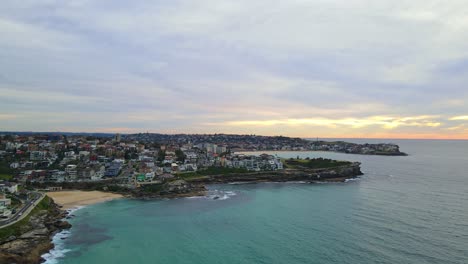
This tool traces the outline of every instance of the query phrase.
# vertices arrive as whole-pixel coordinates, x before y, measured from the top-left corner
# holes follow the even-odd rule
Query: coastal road
[[[2,221],[0,221],[0,229],[11,225],[21,220],[27,216],[36,206],[45,196],[45,194],[43,193],[35,192],[30,193],[32,194],[33,198],[27,201],[26,202],[26,203],[21,209],[17,211],[15,215],[6,220]]]

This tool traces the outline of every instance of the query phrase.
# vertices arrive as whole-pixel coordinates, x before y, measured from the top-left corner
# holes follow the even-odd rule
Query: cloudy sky
[[[88,0],[73,1],[53,0],[2,0],[0,6],[0,130],[29,131],[149,132],[180,133],[240,133],[313,137],[447,138],[468,138],[468,2],[464,0],[437,1],[427,0],[389,1],[331,0],[237,0],[233,1],[215,0],[168,1]]]

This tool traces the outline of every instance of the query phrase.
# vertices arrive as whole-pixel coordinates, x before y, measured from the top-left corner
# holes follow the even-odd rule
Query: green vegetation
[[[175,152],[177,162],[178,161],[184,162],[186,157],[186,156],[182,150],[178,149]]]
[[[166,152],[162,150],[161,150],[158,152],[157,159],[160,163],[161,162],[165,159]]]
[[[15,208],[19,207],[22,203],[21,200],[14,195],[10,194],[9,193],[6,197],[10,199],[11,199],[11,208]]]
[[[215,175],[219,174],[236,173],[245,173],[249,172],[247,169],[243,168],[236,168],[218,167],[208,167],[208,168],[204,170],[200,170],[199,172],[204,175]]]
[[[321,158],[307,159],[294,159],[289,159],[284,161],[287,166],[291,168],[304,168],[315,169],[330,168],[342,166],[351,164],[351,162],[345,161],[340,161],[328,159]]]
[[[0,161],[0,180],[8,180],[12,179],[12,176],[14,172],[9,166],[9,165],[5,160],[1,160],[3,161]]]
[[[32,213],[33,215],[35,211],[36,213],[42,210],[47,210],[51,209],[51,198],[50,198],[47,196],[45,196],[41,202],[33,209]]]
[[[160,193],[163,189],[163,185],[161,184],[151,184],[147,185],[143,185],[142,184],[141,189],[143,192],[154,193]]]
[[[12,179],[12,175],[4,174],[0,174],[0,180],[11,180]]]
[[[43,198],[43,199],[31,212],[30,214],[18,222],[10,226],[3,228],[0,229],[0,241],[2,241],[11,236],[19,236],[25,232],[26,232],[31,229],[31,225],[30,227],[29,223],[30,217],[39,213],[43,210],[48,210],[51,208],[50,205],[50,198],[47,196]]]
[[[212,175],[228,174],[233,173],[245,173],[250,172],[246,169],[242,168],[235,168],[217,167],[211,166],[213,167],[208,167],[207,169],[201,170],[194,172],[190,172],[180,173],[177,175],[183,178],[194,178]]]

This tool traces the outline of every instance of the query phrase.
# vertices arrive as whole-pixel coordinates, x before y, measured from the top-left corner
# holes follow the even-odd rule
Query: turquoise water
[[[324,157],[357,161],[361,161],[365,175],[358,180],[334,184],[271,183],[250,185],[219,185],[210,187],[211,194],[223,196],[217,201],[211,197],[153,201],[118,200],[86,207],[75,212],[76,217],[71,220],[73,227],[70,232],[56,237],[57,248],[48,258],[48,263],[214,263],[419,263],[468,263],[468,141],[394,141],[401,145],[401,150],[410,153],[409,157],[386,157],[317,152],[277,152],[280,157]]]

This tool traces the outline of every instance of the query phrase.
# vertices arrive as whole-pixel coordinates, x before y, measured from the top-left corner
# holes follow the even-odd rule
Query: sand
[[[105,192],[97,191],[84,191],[73,190],[69,191],[65,191],[47,192],[47,195],[53,199],[56,203],[62,206],[64,210],[76,208],[80,206],[84,206],[102,202],[109,201],[115,199],[122,198],[123,195]]]

